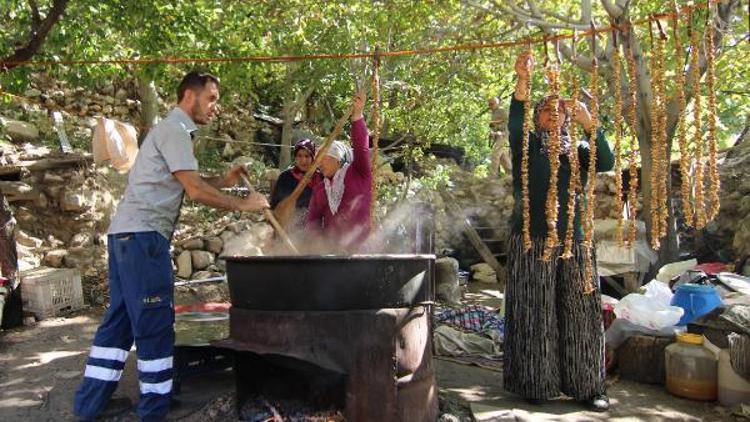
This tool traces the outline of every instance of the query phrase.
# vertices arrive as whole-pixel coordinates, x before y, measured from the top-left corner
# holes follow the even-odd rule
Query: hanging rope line
[[[0,70],[10,67],[43,66],[41,67],[86,65],[141,65],[164,64],[201,63],[229,63],[246,62],[283,63],[303,61],[328,60],[346,60],[351,59],[374,58],[376,53],[370,53],[288,55],[272,56],[216,57],[167,57],[136,59],[78,60],[40,60],[0,61]],[[548,41],[553,42],[573,38],[573,33],[565,34],[536,36],[528,37],[516,40],[492,43],[478,43],[441,47],[405,50],[378,52],[378,57],[395,57],[425,55],[465,51],[513,47],[531,44],[542,44]],[[670,19],[682,13],[686,13],[705,8],[722,0],[707,0],[707,2],[684,6],[681,10],[655,14],[632,23],[637,26],[645,25],[654,19]],[[588,36],[615,31],[617,27],[611,24],[606,26],[594,27],[579,34],[579,36]]]

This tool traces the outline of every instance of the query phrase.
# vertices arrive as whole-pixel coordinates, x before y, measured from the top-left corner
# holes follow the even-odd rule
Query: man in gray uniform
[[[233,167],[220,177],[203,177],[198,172],[198,164],[193,152],[192,136],[198,124],[208,124],[214,116],[219,96],[219,80],[207,73],[189,72],[178,86],[178,104],[165,119],[155,126],[145,138],[129,176],[128,186],[109,229],[108,235],[110,306],[95,336],[81,385],[75,396],[75,413],[84,420],[93,420],[102,412],[117,386],[129,351],[135,341],[141,394],[137,413],[143,421],[163,420],[169,409],[171,398],[174,339],[173,276],[169,247],[185,192],[194,201],[216,208],[241,211],[259,211],[269,206],[263,195],[255,193],[244,199],[223,194],[217,189],[236,185],[247,171],[241,166]]]

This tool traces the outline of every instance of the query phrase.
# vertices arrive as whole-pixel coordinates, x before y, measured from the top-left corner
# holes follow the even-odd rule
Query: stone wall
[[[5,138],[16,144],[25,142],[56,144],[57,137],[49,115],[51,111],[60,111],[64,118],[66,134],[74,146],[90,152],[93,130],[96,125],[96,118],[101,116],[131,124],[136,128],[140,128],[140,114],[143,106],[138,96],[135,80],[131,77],[109,82],[93,87],[70,86],[67,82],[51,79],[43,73],[33,73],[31,77],[31,86],[22,97],[12,100],[9,106],[0,107],[0,139]],[[261,118],[257,119],[253,109],[235,99],[223,101],[221,111],[211,124],[201,127],[198,133],[199,138],[195,148],[200,151],[210,144],[218,146],[224,158],[230,160],[242,155],[257,152],[267,153],[269,147],[252,144],[256,140],[274,143],[280,139],[281,120],[258,114]],[[174,105],[175,94],[171,92],[157,98],[159,117],[163,117]]]
[[[215,228],[197,235],[192,231],[185,233],[186,238],[182,240],[177,240],[173,249],[173,256],[175,267],[175,275],[182,279],[201,279],[223,275],[226,268],[224,260],[218,259],[222,256],[259,256],[264,255],[264,250],[271,240],[273,235],[273,230],[271,226],[260,220],[260,216],[250,219],[237,220],[234,215],[227,215],[217,220]]]
[[[18,180],[0,182],[3,192],[10,202],[17,222],[16,233],[19,257],[19,270],[25,270],[41,266],[80,268],[83,278],[99,278],[106,265],[106,231],[115,202],[123,187],[124,177],[105,168],[95,168],[88,156],[82,154],[61,156],[51,153],[45,148],[32,148],[13,153],[6,145],[3,155],[7,162],[3,169],[18,168]],[[44,168],[36,169],[42,163]],[[71,157],[79,157],[77,162]]]
[[[468,217],[475,225],[494,228],[494,239],[507,239],[509,235],[509,223],[514,203],[511,177],[504,177],[493,179],[475,176],[473,172],[463,170],[450,160],[445,160],[440,163],[450,167],[451,186],[446,188],[454,198],[464,217]],[[438,251],[446,249],[456,250],[472,248],[462,235],[463,227],[453,214],[447,212],[444,196],[436,192],[427,193],[429,203],[433,204],[436,210],[436,229],[437,233],[436,246]],[[616,190],[613,173],[604,173],[597,176],[595,219],[616,218],[617,213],[614,207],[614,194]]]
[[[721,210],[715,221],[708,224],[705,236],[696,241],[697,246],[705,250],[710,251],[729,260],[737,260],[750,256],[750,176],[750,142],[746,140],[728,151],[719,166],[721,185]],[[750,274],[750,265],[744,269],[746,274]]]

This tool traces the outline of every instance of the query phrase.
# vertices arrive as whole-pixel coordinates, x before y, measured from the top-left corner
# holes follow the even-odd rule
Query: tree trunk
[[[293,129],[293,125],[296,112],[296,105],[294,95],[289,89],[283,105],[283,122],[281,140],[281,150],[279,156],[279,169],[285,169],[291,164],[291,152]]]
[[[158,121],[159,116],[158,105],[158,95],[154,80],[142,72],[138,72],[137,78],[138,94],[141,101],[141,107],[139,127],[138,145],[140,146],[148,132]]]
[[[292,152],[293,126],[298,111],[306,105],[307,100],[314,90],[312,86],[300,93],[295,95],[291,84],[291,78],[287,77],[287,96],[285,97],[282,112],[284,121],[283,121],[281,141],[281,150],[279,156],[279,168],[284,169],[290,165],[292,161],[291,152]]]

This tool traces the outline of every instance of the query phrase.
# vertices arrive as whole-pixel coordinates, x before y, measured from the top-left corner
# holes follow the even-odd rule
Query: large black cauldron
[[[336,311],[393,308],[408,308],[431,300],[435,255],[364,255],[342,256],[307,256],[225,257],[232,307],[265,311]]]

